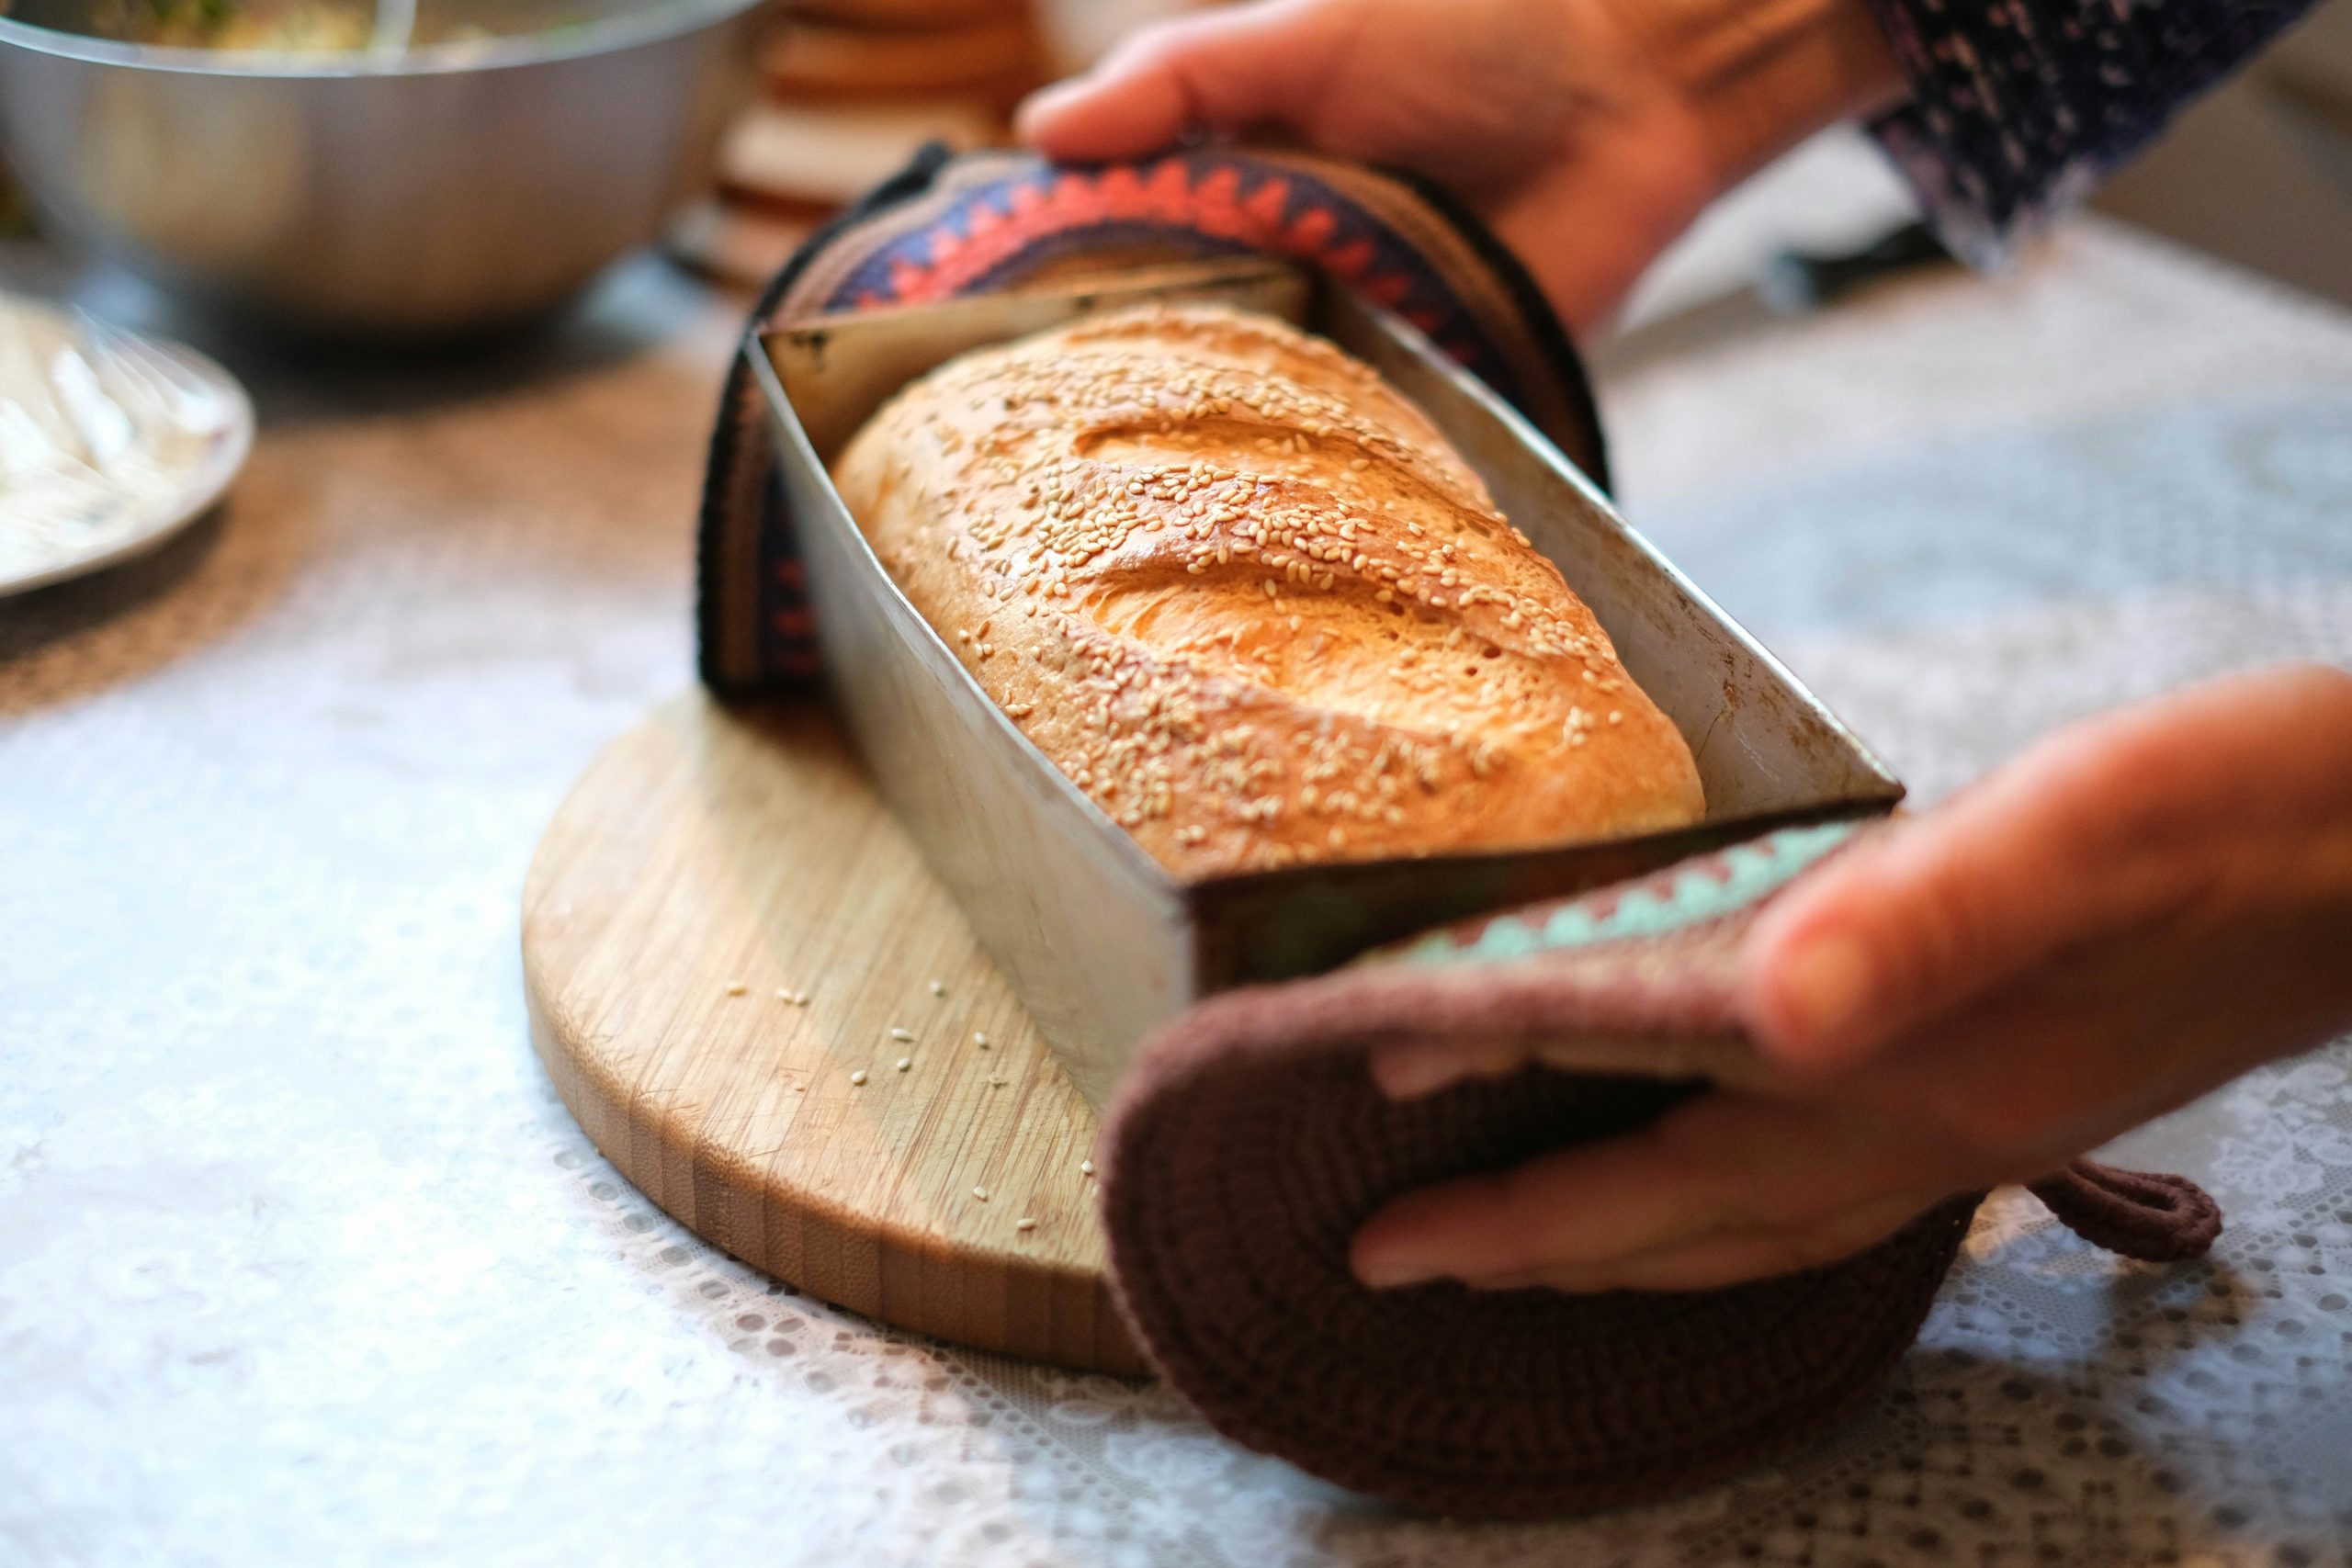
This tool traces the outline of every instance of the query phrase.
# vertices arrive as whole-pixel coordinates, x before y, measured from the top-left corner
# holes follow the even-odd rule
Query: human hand
[[[1945,1196],[2043,1176],[2098,1145],[2260,1064],[2352,1029],[2352,672],[2298,666],[2216,682],[2064,731],[1937,808],[1841,853],[1764,910],[1744,945],[1738,1007],[1770,1071],[1762,1089],[1703,1093],[1636,1134],[1403,1196],[1374,1217],[1355,1239],[1353,1268],[1376,1288],[1450,1276],[1490,1289],[1541,1284],[1573,1292],[1707,1289],[1833,1261],[1878,1241]],[[1374,1078],[1398,1099],[1527,1066],[1528,1055],[1476,1057],[1431,1044],[1375,1055]]]
[[[1473,206],[1530,267],[1574,331],[1605,327],[1641,273],[1713,197],[1817,129],[1896,102],[1904,85],[1863,0],[1274,0],[1164,24],[1136,35],[1089,74],[1042,92],[1022,109],[1022,134],[1050,156],[1078,162],[1145,155],[1193,131],[1282,136],[1334,154],[1410,168],[1440,182]]]

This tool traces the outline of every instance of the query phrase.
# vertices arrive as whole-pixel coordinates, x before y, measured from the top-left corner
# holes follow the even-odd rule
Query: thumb
[[[2306,665],[2225,677],[2064,730],[1926,816],[1864,840],[1796,886],[1761,916],[1744,947],[1740,987],[1742,1014],[1766,1054],[1797,1069],[1853,1066],[1905,1030],[1949,1011],[2065,952],[2157,921],[2212,895],[2232,867],[2241,879],[2284,881],[2343,830],[2352,770],[2352,675]]]
[[[1765,1053],[1792,1069],[1829,1070],[1858,1065],[1892,1039],[2028,972],[2065,950],[2157,916],[2188,895],[2205,833],[2173,830],[2201,804],[2161,761],[2168,748],[2163,714],[2124,714],[2059,735],[1928,813],[1870,836],[1795,886],[1763,913],[1743,948],[1741,1013]]]
[[[1160,150],[1190,130],[1238,131],[1264,126],[1295,126],[1317,100],[1318,85],[1347,34],[1337,6],[1306,0],[1282,1],[1163,24],[1135,35],[1088,73],[1035,94],[1020,109],[1016,125],[1023,139],[1057,161],[1096,161],[1139,156]]]

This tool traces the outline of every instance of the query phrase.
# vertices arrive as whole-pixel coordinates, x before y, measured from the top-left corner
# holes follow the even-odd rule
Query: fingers
[[[1775,1272],[1815,1260],[1820,1248],[1865,1245],[1954,1185],[1936,1150],[1832,1111],[1715,1094],[1684,1104],[1647,1129],[1599,1144],[1560,1151],[1505,1173],[1464,1179],[1404,1195],[1374,1216],[1357,1236],[1351,1261],[1360,1280],[1379,1289],[1445,1277],[1484,1282],[1530,1278],[1617,1280],[1637,1260],[1650,1278],[1695,1277],[1721,1269]]]
[[[1856,1070],[1797,1089],[1831,1094],[1851,1113],[1923,1127],[1973,1186],[2031,1179],[2193,1099],[2265,1060],[2324,1043],[2352,1024],[2352,888],[2349,877],[2332,909],[2293,905],[2212,923],[2199,911],[2157,930],[2132,927],[2102,942],[2075,945],[2015,983],[1996,987],[1901,1037],[1895,1044]]]
[[[1843,1259],[1884,1240],[1940,1201],[1944,1193],[1919,1192],[1890,1195],[1796,1227],[1749,1231],[1736,1230],[1592,1265],[1551,1269],[1521,1275],[1508,1284],[1484,1280],[1468,1281],[1476,1289],[1521,1289],[1539,1286],[1578,1295],[1613,1291],[1684,1292],[1713,1290],[1825,1266]]]
[[[1051,157],[1068,161],[1093,161],[1138,156],[1163,149],[1192,130],[1225,131],[1297,123],[1317,98],[1319,83],[1345,36],[1340,7],[1289,0],[1170,23],[1138,33],[1087,74],[1043,90],[1022,107],[1016,123],[1023,138]]]
[[[1441,1040],[1379,1048],[1371,1054],[1368,1065],[1376,1086],[1390,1100],[1418,1099],[1464,1080],[1502,1077],[1529,1064],[1533,1058],[1526,1044],[1491,1042],[1467,1043]]]
[[[1833,862],[1764,913],[1742,951],[1741,1009],[1760,1047],[1788,1066],[1822,1070],[1854,1066],[1906,1029],[2017,975],[2060,946],[2111,923],[2121,887],[2086,841],[2082,784],[2064,771],[2030,760],[1979,789]]]

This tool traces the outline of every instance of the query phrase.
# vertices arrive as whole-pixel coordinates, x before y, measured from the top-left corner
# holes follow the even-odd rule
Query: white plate
[[[147,340],[82,313],[0,294],[0,598],[90,572],[155,548],[204,514],[221,498],[249,454],[255,423],[250,400],[236,380],[212,360],[180,344]]]

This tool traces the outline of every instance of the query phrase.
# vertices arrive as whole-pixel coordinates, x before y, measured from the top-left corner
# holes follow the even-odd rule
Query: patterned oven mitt
[[[1983,1195],[1955,1199],[1858,1258],[1799,1276],[1713,1292],[1573,1298],[1544,1292],[1476,1293],[1446,1284],[1374,1294],[1347,1272],[1349,1236],[1394,1193],[1633,1128],[1712,1081],[1736,1085],[1756,1065],[1729,1007],[1736,946],[1759,906],[1862,828],[1834,824],[1784,831],[1575,900],[1503,912],[1371,955],[1332,976],[1213,998],[1147,1043],[1107,1119],[1102,1202],[1117,1292],[1139,1342],[1169,1382],[1222,1433],[1349,1487],[1437,1513],[1489,1517],[1550,1517],[1652,1499],[1720,1477],[1815,1438],[1871,1400],[1914,1337]],[[807,245],[759,300],[750,329],[1013,287],[1070,270],[1261,253],[1301,262],[1397,310],[1504,396],[1599,482],[1607,475],[1589,385],[1565,333],[1518,262],[1442,195],[1400,176],[1302,155],[1218,150],[1178,153],[1137,166],[1059,170],[1023,154],[925,155]],[[714,436],[698,544],[704,679],[721,694],[807,692],[818,670],[791,520],[778,502],[760,390],[739,362]],[[2219,1211],[2190,1183],[2079,1163],[2033,1188],[2064,1222],[2095,1243],[2151,1261],[2199,1256],[2219,1232]],[[1363,1061],[1370,1047],[1415,1039],[1532,1036],[1579,1071],[1544,1068],[1395,1106],[1374,1091]]]

